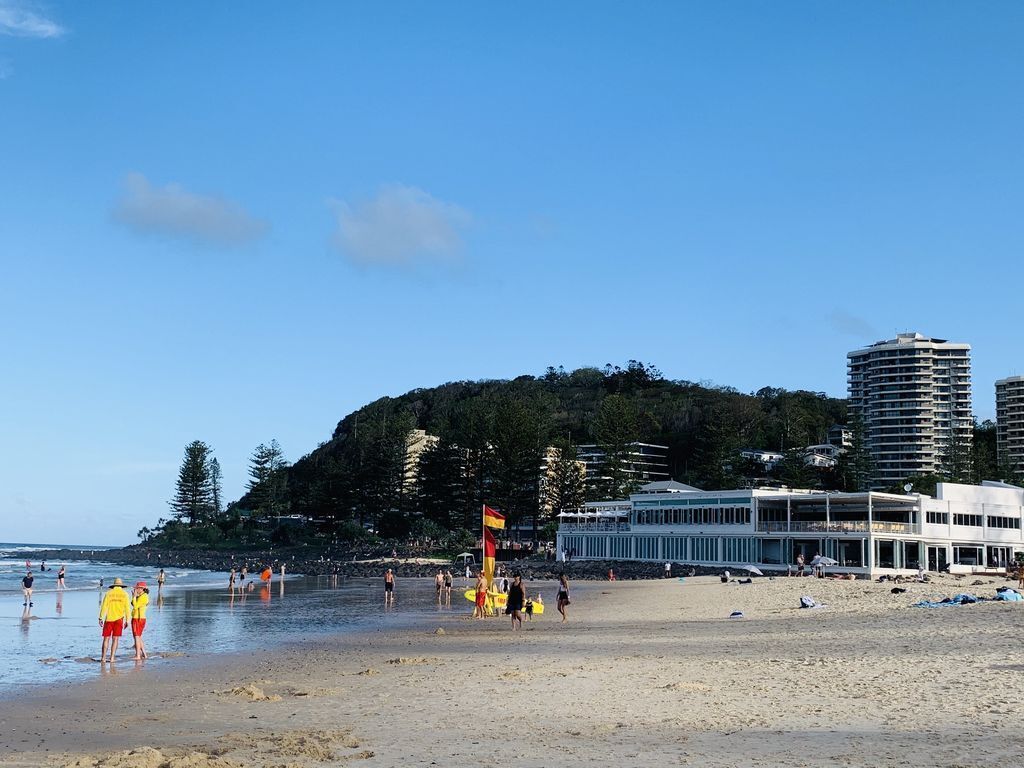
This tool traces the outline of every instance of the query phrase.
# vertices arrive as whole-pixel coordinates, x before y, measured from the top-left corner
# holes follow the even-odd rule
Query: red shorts
[[[140,619],[134,618],[131,620],[132,636],[140,636],[143,634],[146,624],[146,619]]]
[[[487,594],[486,592],[477,592],[476,595],[475,605],[478,607],[483,608],[485,605]]]
[[[116,619],[118,620],[104,622],[102,630],[102,637],[121,637],[123,626],[123,619]]]

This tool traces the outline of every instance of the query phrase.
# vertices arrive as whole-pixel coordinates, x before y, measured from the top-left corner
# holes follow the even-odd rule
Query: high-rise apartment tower
[[[849,410],[852,422],[859,420],[864,432],[864,445],[874,464],[872,488],[900,487],[910,476],[926,474],[957,475],[967,466],[973,428],[971,385],[970,345],[931,338],[915,333],[904,333],[891,340],[881,341],[848,354]]]
[[[1018,479],[1024,477],[1024,376],[1015,376],[996,381],[997,453],[1000,466],[1010,468]],[[1012,478],[1003,478],[1012,482]]]

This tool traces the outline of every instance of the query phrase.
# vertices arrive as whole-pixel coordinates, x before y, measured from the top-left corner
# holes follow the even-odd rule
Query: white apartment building
[[[637,442],[629,443],[629,451],[627,456],[621,459],[621,464],[626,475],[638,484],[660,481],[669,479],[668,462],[668,446]],[[608,478],[605,465],[608,459],[599,445],[578,445],[577,450],[577,459],[585,465],[585,476],[587,485],[592,486]]]
[[[860,418],[863,425],[865,446],[875,465],[872,487],[881,488],[902,484],[908,476],[941,472],[948,453],[957,449],[967,451],[972,438],[972,415],[970,345],[926,337],[917,333],[903,333],[894,338],[848,353],[849,414]]]
[[[1011,467],[1018,477],[1024,477],[1024,376],[1015,376],[996,381],[997,451],[1000,464]]]
[[[873,492],[846,493],[802,490],[748,489],[706,491],[670,481],[650,484],[626,501],[593,502],[580,509],[561,512],[557,540],[558,551],[571,552],[574,559],[611,559],[661,561],[728,568],[753,565],[766,570],[786,570],[800,553],[808,563],[817,553],[838,561],[833,570],[872,576],[915,571],[920,562],[927,570],[967,573],[986,570],[1004,570],[1024,548],[1024,488],[989,481],[980,486],[940,483],[935,496]]]

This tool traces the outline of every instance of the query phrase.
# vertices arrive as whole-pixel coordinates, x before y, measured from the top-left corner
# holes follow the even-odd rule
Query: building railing
[[[920,530],[919,525],[912,523],[876,521],[805,521],[771,521],[759,520],[756,528],[757,532],[782,533],[790,532],[807,533],[867,533],[918,534]]]
[[[585,523],[561,523],[558,528],[559,532],[566,533],[580,533],[603,532],[611,533],[620,532],[627,532],[631,530],[630,523],[596,522],[587,522]]]

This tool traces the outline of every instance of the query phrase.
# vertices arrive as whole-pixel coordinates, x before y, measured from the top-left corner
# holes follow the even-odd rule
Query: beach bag
[[[812,597],[808,596],[802,596],[800,599],[800,608],[812,608],[816,607],[816,603]]]

